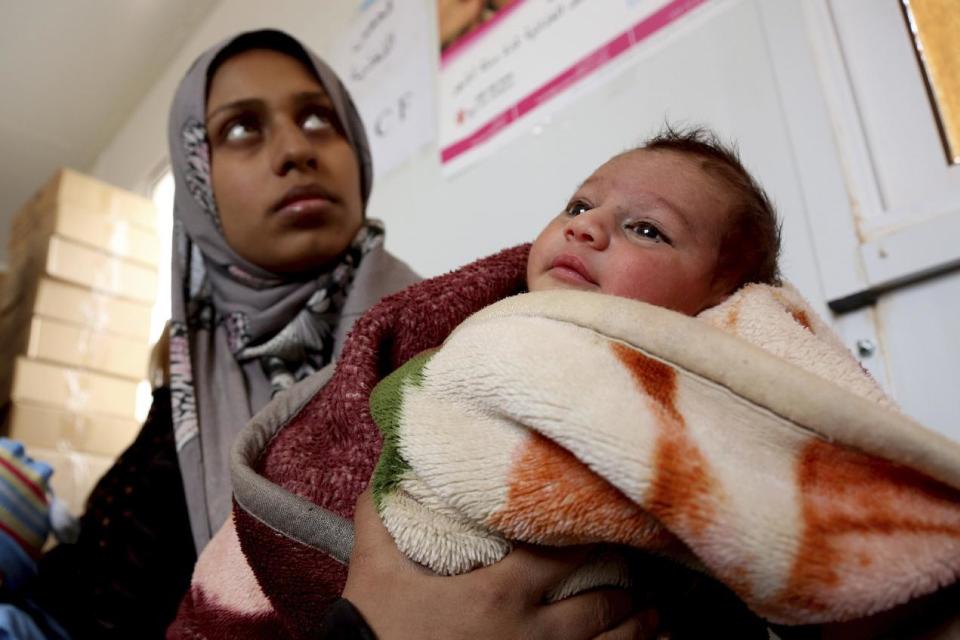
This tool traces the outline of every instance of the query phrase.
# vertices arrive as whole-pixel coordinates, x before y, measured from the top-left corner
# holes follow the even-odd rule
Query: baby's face
[[[546,226],[532,246],[527,268],[528,290],[567,289],[594,291],[638,300],[693,315],[722,301],[728,293],[726,284],[714,280],[721,244],[730,217],[731,199],[724,187],[700,168],[698,159],[674,151],[638,151],[615,157],[592,174],[574,194],[564,211]]]

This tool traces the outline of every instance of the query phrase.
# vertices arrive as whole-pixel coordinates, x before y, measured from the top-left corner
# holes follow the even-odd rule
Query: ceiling
[[[86,171],[193,32],[220,0],[35,0],[30,2],[0,0],[0,96],[0,241],[0,265],[5,261],[9,220],[34,191],[48,179],[58,166],[67,166]]]

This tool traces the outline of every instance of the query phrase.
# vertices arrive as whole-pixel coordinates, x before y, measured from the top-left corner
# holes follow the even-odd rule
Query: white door
[[[770,3],[765,10],[781,83],[795,83],[784,90],[785,108],[799,155],[812,241],[817,254],[823,291],[848,342],[861,348],[865,364],[880,378],[909,415],[960,441],[960,259],[960,166],[949,163],[904,9],[898,0],[809,0],[802,3]],[[816,69],[815,78],[809,76],[810,63]]]

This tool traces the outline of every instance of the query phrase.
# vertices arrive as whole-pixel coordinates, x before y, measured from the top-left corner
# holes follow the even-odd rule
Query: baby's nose
[[[605,246],[608,240],[608,236],[598,216],[593,216],[594,210],[586,213],[581,214],[570,221],[565,230],[565,235],[568,240],[587,244],[594,248],[601,249]]]

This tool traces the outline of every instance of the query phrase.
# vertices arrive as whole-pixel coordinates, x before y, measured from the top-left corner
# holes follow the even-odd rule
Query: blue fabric
[[[48,510],[46,501],[43,497],[38,501],[34,492],[49,493],[49,480],[54,470],[48,463],[33,460],[20,442],[6,438],[0,438],[4,470],[0,475],[0,505],[3,524],[16,532],[28,545],[35,546],[37,554],[49,532]]]
[[[14,605],[8,604],[0,604],[0,640],[48,640],[48,638],[34,620],[32,616]]]
[[[22,458],[26,466],[30,467],[44,479],[48,481],[53,472],[52,468],[48,463],[41,461],[37,461],[25,455],[25,449],[23,444],[18,441],[13,440],[4,437],[0,437],[0,445],[14,456],[18,458]]]
[[[42,506],[36,502],[35,491],[45,491],[53,469],[47,464],[29,458],[22,443],[6,438],[0,438],[0,449],[4,467],[0,477],[0,572],[4,591],[14,593],[37,573],[37,566],[30,554],[39,554],[43,543],[46,539],[49,531],[49,514],[44,498]]]
[[[0,506],[8,512],[10,516],[14,518],[34,535],[43,540],[49,531],[48,516],[48,510],[46,506],[42,510],[34,503],[25,498],[20,490],[24,485],[19,482],[19,486],[14,484],[4,477],[0,477]]]
[[[37,606],[35,602],[30,599],[22,599],[14,603],[0,603],[0,640],[16,639],[21,640],[70,640],[70,636],[56,620]]]
[[[4,590],[8,592],[16,592],[19,588],[36,575],[37,567],[33,559],[29,557],[19,544],[3,532],[0,532],[0,573]]]

